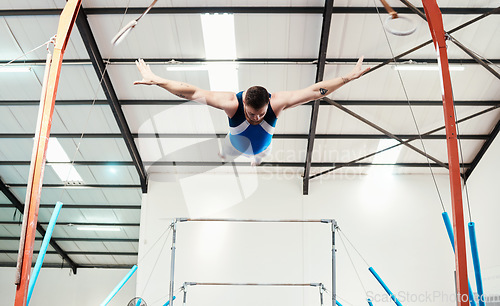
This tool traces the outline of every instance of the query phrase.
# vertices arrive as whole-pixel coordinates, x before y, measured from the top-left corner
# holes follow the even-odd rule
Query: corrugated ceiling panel
[[[5,34],[0,37],[4,38],[4,35],[10,36],[10,39],[1,39],[6,44],[2,44],[2,60],[11,60],[18,57],[47,42],[56,34],[59,21],[59,16],[53,15],[51,16],[7,16],[0,20],[0,27],[6,28]],[[88,56],[86,49],[76,27],[75,27],[71,34],[64,56],[65,59],[86,59]],[[46,47],[42,47],[20,59],[40,59],[45,60],[47,52]],[[43,7],[50,8],[54,4]],[[52,44],[50,50],[54,49]]]
[[[128,188],[124,189],[114,188],[107,188],[102,190],[106,198],[110,204],[137,204],[141,203],[142,195],[140,188]]]
[[[427,153],[432,156],[445,163],[448,161],[448,156],[446,144],[446,140],[424,140],[425,149]],[[460,148],[461,152],[459,156],[460,160],[462,160],[462,155],[466,163],[470,163],[474,158],[484,142],[480,140],[461,140]],[[418,153],[408,148],[402,148],[398,162],[427,162],[426,158]],[[422,149],[420,141],[417,141],[412,144],[416,147]],[[434,161],[429,161],[432,163]]]
[[[0,204],[9,204],[11,203],[9,199],[2,193],[0,193]],[[1,213],[0,216],[2,215]]]
[[[101,99],[105,98],[96,75],[91,65],[62,65],[61,74],[57,94],[57,99],[60,100],[82,99],[93,100],[94,98]],[[21,72],[15,73],[15,77],[10,73],[0,73],[0,79],[2,86],[0,93],[0,100],[39,100],[41,93],[41,85],[43,80],[44,66],[32,66],[31,72]]]
[[[375,14],[370,15],[356,14],[335,14],[332,17],[327,56],[332,58],[339,57],[358,57],[362,55],[368,58],[391,58],[391,51],[387,42],[383,27],[378,16]],[[430,39],[430,33],[423,20],[418,17],[413,15],[408,17],[419,26],[414,34],[407,36],[396,36],[388,34],[388,38],[393,51],[395,55],[403,52]],[[427,49],[435,58],[435,53],[431,44]],[[381,17],[383,23],[387,17],[384,15]],[[356,37],[356,39],[351,38]]]
[[[11,237],[18,237],[20,233],[20,226],[18,225],[0,225],[0,236]]]
[[[275,134],[308,134],[310,125],[312,106],[304,105],[288,109],[280,114],[279,119],[276,125]]]
[[[194,102],[185,102],[191,105],[184,104],[173,106],[143,106],[139,105],[129,106],[125,106],[124,110],[132,132],[139,134],[139,139],[135,141],[140,144],[142,140],[141,133],[227,133],[229,126],[227,116],[224,111]]]
[[[354,100],[373,100],[374,98],[388,100],[407,100],[403,87],[406,91],[407,95],[410,100],[441,100],[441,92],[439,74],[437,71],[400,71],[404,86],[403,86],[399,77],[398,71],[393,70],[390,66],[385,66],[350,83],[336,91],[330,96],[334,99],[345,100],[349,99]],[[465,65],[465,71],[452,71],[451,74],[455,100],[496,100],[500,95],[500,86],[494,86],[498,80],[494,76],[482,67],[478,65]],[[354,65],[327,65],[325,71],[325,79],[330,79],[348,74]],[[484,88],[485,90],[474,90],[474,88]]]
[[[118,263],[116,264],[127,264],[133,266],[131,265],[137,264],[138,257],[136,256],[113,256],[114,260]]]
[[[29,139],[23,138],[25,139],[0,139],[0,156],[2,160],[14,161],[31,160],[31,156],[33,144],[33,140],[28,138]]]
[[[147,18],[143,18],[125,40],[118,45],[113,47],[110,41],[120,29],[132,20],[138,17],[139,15],[128,14],[124,17],[123,15],[92,15],[88,16],[91,27],[103,58],[135,58],[139,57],[150,58],[166,58],[170,59],[181,58],[204,58],[205,56],[201,26],[201,20],[199,15],[188,14],[174,15],[162,15],[148,14]]]
[[[46,254],[44,260],[44,264],[50,264],[48,263],[54,264],[58,264],[62,265],[64,261],[59,254]],[[34,254],[33,258],[33,262],[36,262],[36,257]],[[43,272],[44,271],[40,272],[43,273]]]
[[[16,262],[17,258],[17,254],[10,254],[2,253],[0,250],[0,262]],[[3,245],[3,242],[2,243]]]
[[[115,119],[108,105],[79,106],[73,105],[56,105],[54,112],[54,117],[53,122],[52,133],[118,133],[120,132]],[[36,121],[32,124],[35,125]]]
[[[1,249],[8,250],[18,250],[19,248],[19,241],[17,240],[0,240],[1,248]],[[17,254],[10,254],[12,255],[14,259],[12,260],[17,261]],[[0,253],[1,255],[1,251]]]
[[[340,139],[334,140],[316,139],[314,145],[313,158],[313,162],[348,162],[376,151],[378,146],[379,140],[366,140],[360,141]],[[371,162],[373,158],[369,158],[360,162]]]
[[[274,139],[272,144],[272,148],[271,155],[264,161],[287,162],[304,162],[307,148],[307,139],[288,140],[282,139]]]
[[[0,2],[0,9],[30,9],[53,8],[60,8],[65,5],[66,1],[62,0],[42,0],[38,1],[20,0],[11,0],[13,1],[7,0],[9,1],[4,1]]]
[[[74,238],[139,238],[139,227],[120,227],[120,231],[106,232],[77,230],[80,226],[74,225],[76,226],[58,226],[54,228],[54,232],[53,237]],[[112,222],[117,222],[115,221],[109,221]]]
[[[39,100],[41,93],[41,80],[37,79],[35,71],[39,68],[33,68],[30,72],[4,73],[5,72],[0,73],[0,82],[1,86],[0,95],[0,100]]]
[[[72,139],[59,139],[59,141],[67,153],[70,160],[106,161],[126,161],[131,159],[123,139],[119,138],[110,139],[88,138],[82,139],[78,138]],[[75,155],[77,149],[78,147],[78,153]]]
[[[0,171],[3,182],[8,184],[25,183],[27,182],[27,178],[29,170],[29,167],[17,166],[0,166]],[[8,200],[7,201],[10,203]]]
[[[166,100],[171,99],[178,100],[178,97],[157,86],[137,85],[133,85],[134,81],[140,80],[141,76],[137,68],[134,64],[129,65],[112,65],[108,67],[108,72],[115,88],[120,99],[142,99],[146,100],[155,99],[161,99]],[[208,89],[210,88],[207,71],[192,71],[186,72],[170,71],[166,72],[165,65],[156,65],[151,65],[152,71],[161,77],[191,84],[204,89]]]
[[[238,67],[240,90],[245,90],[250,87],[256,85],[264,86],[271,93],[281,91],[296,90],[308,87],[315,82],[316,67],[313,65],[243,65],[243,64]]]
[[[84,222],[86,221],[82,214],[81,214],[79,210],[75,209],[65,209],[63,204],[63,208],[62,208],[58,218],[58,222]],[[49,222],[53,212],[53,208],[40,208],[39,212],[39,216],[38,218],[39,222]],[[56,227],[60,226],[56,224]],[[55,202],[54,205],[55,207]]]
[[[234,18],[235,26],[236,46],[238,58],[256,58],[317,57],[319,48],[322,20],[322,16],[318,14],[311,15],[301,14],[292,15],[284,14],[236,14]]]
[[[444,125],[444,116],[442,106],[412,106],[412,109],[408,106],[346,106],[347,109],[359,115],[393,134],[418,134],[413,118],[412,113],[414,114],[420,133],[424,133]],[[336,134],[375,134],[382,135],[382,133],[350,115],[332,106],[321,106],[318,119],[317,133]],[[499,118],[499,111],[496,110],[469,120],[459,125],[461,134],[488,134],[494,126],[484,122],[496,122]],[[461,119],[486,109],[487,107],[460,106],[456,108],[457,118]],[[444,128],[443,130],[434,134],[445,134]]]
[[[316,69],[314,65],[256,65],[240,64],[238,68],[239,84],[239,90],[245,90],[251,86],[258,85],[266,87],[271,93],[274,92],[288,90],[295,90],[307,87],[314,83]],[[140,79],[140,75],[135,65],[112,65],[108,69],[120,99],[172,99],[177,100],[179,98],[156,86],[153,87],[141,85],[134,86],[133,82]],[[175,72],[169,71],[165,71],[165,65],[153,65],[152,70],[158,75],[164,78],[188,83],[204,89],[210,89],[208,75],[207,71]]]
[[[500,34],[500,15],[491,15],[481,20],[452,34],[453,37],[468,48],[476,52],[481,56],[487,58],[497,58],[500,51],[500,43],[497,38]],[[443,18],[447,31],[476,17],[475,15],[467,15],[463,16],[459,15],[445,15]],[[448,50],[450,58],[464,58],[468,59],[471,58],[467,55],[452,42],[448,42]]]

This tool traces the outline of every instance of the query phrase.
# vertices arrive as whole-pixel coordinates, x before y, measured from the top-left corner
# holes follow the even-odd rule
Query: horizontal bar
[[[134,210],[141,209],[141,205],[111,205],[91,204],[65,204],[64,210],[73,209],[130,209]],[[40,209],[53,209],[55,205],[51,204],[40,204]],[[12,204],[0,204],[0,208],[12,208]]]
[[[334,100],[341,105],[348,106],[408,106],[408,102],[405,100]],[[195,103],[188,103],[184,100],[119,100],[122,106],[128,105],[147,106],[161,105],[170,106],[180,105],[191,106],[204,106],[203,104]],[[500,105],[500,100],[466,100],[462,101],[455,101],[455,106],[495,106]],[[0,101],[0,106],[38,106],[40,101],[34,100],[20,100],[16,101],[10,100]],[[64,106],[85,105],[89,106],[93,105],[93,100],[59,100],[55,102],[57,106]],[[417,100],[415,101],[410,101],[411,106],[438,106],[442,107],[442,100]],[[96,100],[94,105],[104,105],[108,106],[108,102],[104,100]],[[321,106],[333,106],[329,103],[325,101],[320,101]],[[312,105],[310,102],[303,105]]]
[[[187,286],[307,286],[320,287],[324,284],[320,283],[236,283],[228,282],[230,283],[210,282],[186,282],[182,285]]]
[[[288,7],[284,6],[276,7],[241,7],[236,6],[232,7],[215,7],[199,6],[197,7],[153,7],[148,14],[197,14],[212,13],[255,14],[322,14],[324,10],[324,6],[294,6]],[[126,13],[131,15],[136,14],[141,14],[148,8],[144,7],[99,7],[97,8],[86,8],[82,11],[88,15],[122,15]],[[0,16],[27,16],[60,15],[62,9],[16,9],[12,10],[0,10]],[[334,6],[332,14],[378,14],[377,10],[384,10],[384,7],[346,7]],[[477,14],[481,14],[489,12],[492,8],[445,7],[441,7],[442,14],[458,14],[462,15]],[[412,10],[406,7],[396,7],[399,14],[414,14]],[[417,8],[422,11],[422,8]]]
[[[274,223],[330,223],[335,223],[335,219],[312,219],[308,220],[292,219],[267,219],[269,220],[261,219],[249,219],[227,218],[215,218],[211,219],[203,218],[177,218],[176,221],[181,222],[189,222],[187,221],[196,222],[244,222],[267,223],[265,222]]]
[[[143,133],[139,134],[132,134],[133,137],[142,139],[147,138],[152,138],[156,139],[161,138],[172,139],[195,138],[206,139],[221,138],[225,138],[227,134],[221,133],[156,133]],[[316,134],[316,139],[389,139],[388,135],[378,134]],[[123,137],[118,133],[89,133],[83,135],[83,138],[90,139],[119,139]],[[34,135],[29,133],[0,133],[0,139],[30,139],[34,137]],[[307,139],[308,135],[306,134],[274,134],[273,139],[289,139],[293,140],[300,139]],[[468,134],[458,136],[463,140],[485,140],[489,139],[489,134]],[[71,138],[73,139],[82,137],[82,133],[51,133],[51,137],[60,138]],[[441,140],[445,140],[447,135],[443,134],[444,135],[422,135],[422,139]],[[396,136],[402,139],[419,137],[418,135],[410,134],[399,134],[394,136]],[[50,165],[50,162],[46,163]]]
[[[98,238],[100,237],[94,238],[82,237],[78,238],[72,237],[53,237],[52,239],[59,241],[77,241],[98,242],[139,242],[139,239],[129,238]],[[7,236],[1,236],[0,240],[13,241],[19,241],[19,237]],[[35,240],[41,240],[44,238],[42,237],[36,237]]]

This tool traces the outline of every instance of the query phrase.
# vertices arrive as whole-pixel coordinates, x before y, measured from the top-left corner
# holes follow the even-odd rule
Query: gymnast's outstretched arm
[[[345,76],[319,82],[301,90],[289,91],[273,93],[272,107],[277,113],[282,110],[296,106],[311,101],[321,98],[331,93],[349,82],[358,78],[368,71],[370,68],[362,69],[363,56],[361,57],[350,73]]]
[[[233,115],[238,107],[237,99],[235,93],[231,92],[222,92],[205,90],[187,83],[164,79],[153,73],[149,65],[146,64],[143,59],[136,60],[136,65],[142,76],[142,80],[134,82],[134,85],[156,85],[164,89],[181,98],[202,103],[225,111],[229,115]]]

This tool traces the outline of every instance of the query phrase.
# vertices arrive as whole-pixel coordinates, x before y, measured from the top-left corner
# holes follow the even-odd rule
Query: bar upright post
[[[173,305],[174,281],[174,277],[175,259],[176,239],[177,220],[174,220],[171,225],[172,229],[172,236],[171,257],[171,261],[170,278],[169,299],[169,305]]]

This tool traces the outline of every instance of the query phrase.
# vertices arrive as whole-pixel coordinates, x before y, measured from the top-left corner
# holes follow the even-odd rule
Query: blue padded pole
[[[476,236],[475,229],[475,223],[473,222],[468,223],[470,241],[471,247],[471,251],[472,255],[475,274],[476,284],[479,297],[479,306],[485,306],[484,299],[484,294],[483,289],[482,278],[480,268],[480,264],[478,252]]]
[[[337,300],[336,301],[336,305],[341,306],[343,305]]]
[[[368,298],[367,301],[370,306],[373,306],[371,299]]]
[[[369,270],[377,280],[387,293],[395,303],[396,305],[401,306],[403,306],[402,305],[396,297],[390,290],[386,284],[385,284],[381,278],[372,267],[369,267]]]
[[[137,301],[135,306],[140,306],[142,302],[142,298],[139,298]]]
[[[163,306],[168,306],[170,304],[170,300],[166,302]],[[173,296],[172,300],[175,300],[176,298],[176,296]]]
[[[100,306],[104,306],[108,304],[110,301],[125,284],[128,281],[138,268],[137,265],[134,265],[124,278],[121,280],[113,290],[100,305]]]
[[[53,212],[47,228],[46,233],[41,246],[37,259],[36,263],[30,278],[28,291],[27,302],[26,304],[29,305],[30,300],[38,277],[41,268],[46,254],[47,249],[49,245],[54,228],[61,209],[64,203],[58,201]]]
[[[447,212],[443,212],[442,215],[450,242],[454,251],[455,251],[453,230],[449,216]],[[475,301],[474,296],[470,282],[471,281],[468,281],[469,293],[469,299],[470,303],[472,306],[476,306],[477,305]]]

